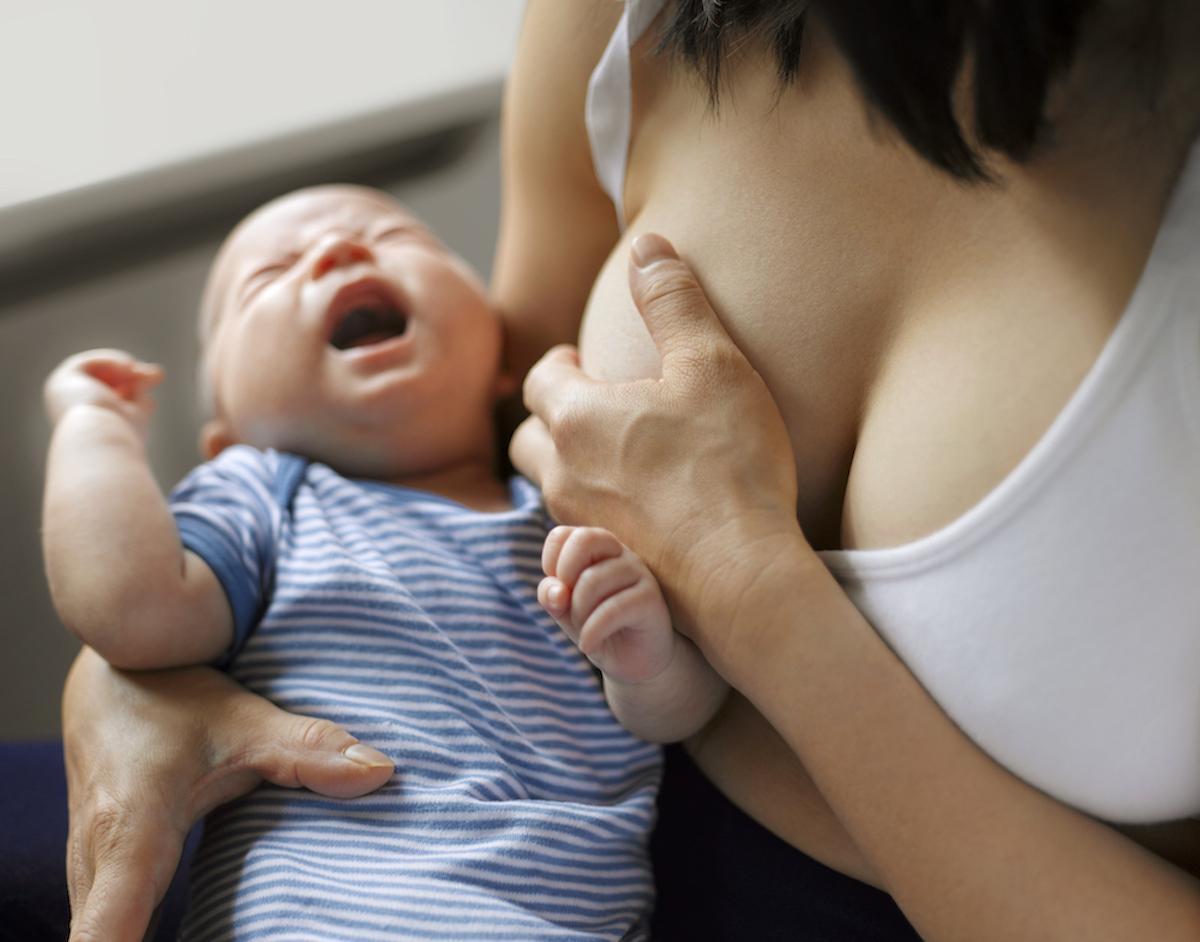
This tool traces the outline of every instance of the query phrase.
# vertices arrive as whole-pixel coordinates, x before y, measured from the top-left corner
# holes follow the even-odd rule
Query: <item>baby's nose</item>
[[[333,269],[358,263],[372,261],[373,255],[368,247],[353,237],[341,235],[331,235],[324,240],[313,264],[312,277],[317,280]]]

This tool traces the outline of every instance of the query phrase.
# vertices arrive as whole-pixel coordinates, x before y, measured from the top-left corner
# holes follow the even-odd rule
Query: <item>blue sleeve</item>
[[[306,465],[301,459],[271,451],[263,452],[243,446],[233,446],[213,460],[195,469],[174,489],[169,500],[184,547],[199,556],[212,569],[228,597],[234,617],[235,637],[229,650],[216,664],[227,665],[237,654],[269,603],[274,585],[276,554],[284,517]]]

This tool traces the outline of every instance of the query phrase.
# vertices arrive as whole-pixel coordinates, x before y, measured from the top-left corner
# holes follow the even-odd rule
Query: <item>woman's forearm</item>
[[[861,616],[798,535],[790,551],[759,556],[760,572],[751,594],[720,579],[708,594],[709,610],[697,606],[695,630],[702,649],[767,718],[797,754],[861,850],[918,930],[929,940],[1090,939],[1194,939],[1200,937],[1200,890],[1192,879],[1101,824],[1054,801],[1001,768],[959,731]],[[720,610],[723,595],[726,621],[713,618]]]

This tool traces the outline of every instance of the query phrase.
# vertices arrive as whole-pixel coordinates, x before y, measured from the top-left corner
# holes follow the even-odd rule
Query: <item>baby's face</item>
[[[236,442],[290,451],[324,462],[347,475],[385,479],[434,472],[463,459],[491,453],[491,405],[496,391],[502,334],[478,278],[462,260],[448,251],[424,225],[384,194],[358,187],[337,186],[300,191],[262,207],[236,228],[214,262],[206,303],[206,367],[215,399],[217,436],[215,449]]]

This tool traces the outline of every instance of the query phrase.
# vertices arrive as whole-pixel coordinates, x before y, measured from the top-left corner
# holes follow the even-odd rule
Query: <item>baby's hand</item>
[[[609,678],[619,683],[642,683],[658,677],[672,660],[676,639],[667,607],[657,582],[639,556],[625,546],[612,534],[604,529],[560,526],[550,532],[543,548],[542,563],[547,576],[538,587],[538,600],[583,653]]]
[[[126,418],[143,438],[156,404],[149,394],[163,379],[164,371],[160,366],[139,361],[129,354],[118,350],[101,349],[83,352],[67,358],[51,374],[43,387],[46,407],[52,421],[56,424],[70,408],[84,403],[109,408]]]

